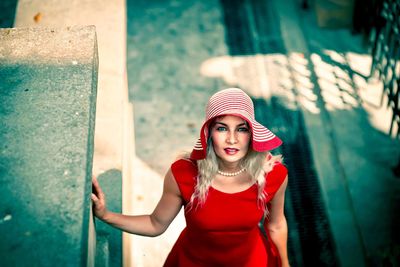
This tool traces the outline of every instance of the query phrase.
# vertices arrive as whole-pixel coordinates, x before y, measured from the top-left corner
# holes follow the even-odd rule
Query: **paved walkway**
[[[387,110],[377,107],[381,90],[380,83],[365,80],[369,72],[370,59],[360,36],[352,36],[348,30],[321,29],[317,26],[314,10],[302,11],[295,0],[278,1],[183,1],[165,1],[154,3],[146,1],[128,1],[128,71],[130,96],[135,108],[136,151],[141,163],[151,175],[139,178],[143,191],[137,193],[138,205],[148,205],[148,210],[158,199],[163,175],[179,150],[189,150],[196,139],[203,119],[204,105],[212,93],[227,86],[238,86],[246,90],[255,100],[262,99],[271,104],[271,96],[278,99],[286,110],[300,110],[304,123],[313,161],[326,211],[336,244],[334,254],[339,258],[337,262],[331,262],[326,266],[366,266],[367,262],[377,265],[394,248],[398,249],[399,231],[394,228],[400,220],[394,213],[399,202],[400,180],[393,177],[390,168],[396,164],[400,154],[400,144],[386,136],[390,115]],[[173,228],[164,243],[151,239],[139,249],[137,266],[160,266],[175,237],[184,224],[180,216],[177,226]],[[292,119],[285,122],[271,122],[273,129],[284,135],[288,144],[298,141],[298,136],[293,133],[296,126],[287,122],[302,123]],[[301,229],[297,227],[291,237],[295,247],[302,248]],[[292,255],[292,265],[301,267],[305,258],[300,255]],[[151,176],[153,182],[148,182],[148,188],[159,188],[147,196],[143,180]],[[160,247],[164,247],[162,253],[154,254]],[[342,242],[348,242],[349,246],[341,246]]]

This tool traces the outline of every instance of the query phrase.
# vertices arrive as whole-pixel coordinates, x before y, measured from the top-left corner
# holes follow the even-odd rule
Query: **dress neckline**
[[[210,187],[212,190],[217,192],[220,193],[227,195],[234,195],[244,193],[250,190],[257,185],[257,182],[254,183],[247,188],[243,190],[235,192],[225,192],[218,189],[217,189],[211,185]]]

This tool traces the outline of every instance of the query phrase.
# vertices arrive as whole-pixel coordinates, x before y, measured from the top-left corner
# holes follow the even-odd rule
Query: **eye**
[[[217,129],[215,130],[220,131],[226,131],[226,127],[220,126],[219,126],[215,128]]]
[[[250,130],[246,127],[241,127],[237,129],[239,130],[237,131],[242,132],[247,132]]]

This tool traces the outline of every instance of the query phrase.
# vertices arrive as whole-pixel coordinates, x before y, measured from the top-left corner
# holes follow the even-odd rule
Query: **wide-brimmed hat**
[[[220,116],[229,115],[237,116],[248,122],[252,135],[251,148],[256,151],[260,152],[273,150],[281,145],[282,141],[275,134],[255,120],[254,109],[254,105],[250,97],[243,91],[237,88],[228,88],[215,93],[209,100],[206,109],[206,118],[200,132],[200,136],[192,152],[190,157],[196,160],[206,158],[207,148],[207,141],[209,133],[209,126],[213,119]]]

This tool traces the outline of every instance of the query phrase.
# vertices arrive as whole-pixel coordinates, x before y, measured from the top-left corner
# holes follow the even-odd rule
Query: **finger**
[[[98,181],[96,177],[94,176],[92,176],[92,183],[94,184],[98,184]]]
[[[97,183],[97,180],[96,176],[92,175],[92,184]]]
[[[96,194],[100,197],[98,198],[104,198],[105,196],[105,195],[100,185],[96,179],[95,185],[94,183],[96,191],[98,194]]]
[[[92,180],[92,184],[96,192],[96,193],[101,194],[99,193],[103,193],[97,179],[95,178],[96,179]]]
[[[98,185],[97,180],[93,179],[92,182],[92,191],[96,192],[96,194],[98,190],[97,189]]]
[[[99,200],[99,198],[93,193],[92,192],[91,197],[91,198],[94,203],[97,203]]]
[[[96,194],[96,198],[98,195],[98,191],[93,181],[92,184],[92,192],[95,196]]]

